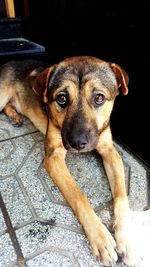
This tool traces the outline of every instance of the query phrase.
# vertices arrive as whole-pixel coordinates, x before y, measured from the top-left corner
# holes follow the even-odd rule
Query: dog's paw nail
[[[24,124],[21,122],[19,123],[14,124],[14,127],[20,127]]]
[[[125,257],[125,253],[124,252],[120,252],[116,247],[116,251],[121,259],[124,259]]]
[[[95,258],[96,258],[96,261],[100,262],[100,256],[97,255]]]
[[[12,124],[14,127],[20,127],[24,124],[23,123],[22,121],[16,122],[13,121]]]

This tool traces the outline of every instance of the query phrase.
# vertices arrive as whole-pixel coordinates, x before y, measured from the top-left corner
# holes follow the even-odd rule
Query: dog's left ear
[[[125,95],[129,94],[128,93],[128,85],[129,79],[128,75],[124,69],[117,64],[113,63],[110,63],[110,65],[112,69],[115,74],[118,84],[118,88],[121,87],[122,89],[122,93]]]
[[[51,78],[53,74],[56,67],[56,65],[54,65],[52,66],[47,68],[37,75],[35,79],[33,81],[33,85],[32,83],[33,89],[38,96],[42,97],[44,102],[46,103],[48,102],[47,93],[48,85]]]

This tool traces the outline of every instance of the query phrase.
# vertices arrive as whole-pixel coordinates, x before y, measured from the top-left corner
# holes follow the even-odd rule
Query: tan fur
[[[6,115],[13,121],[15,125],[19,125],[18,126],[22,124],[22,120],[20,116],[16,111],[12,105],[8,103],[4,108],[4,110],[3,110],[5,114]]]
[[[119,88],[121,85],[123,94],[127,94],[128,90],[127,83],[127,75],[119,65],[108,63],[92,57],[74,57],[65,60],[51,67],[46,69],[40,73],[33,69],[29,74],[27,79],[31,79],[29,88],[24,88],[22,83],[17,80],[12,89],[9,73],[3,76],[6,80],[0,84],[0,108],[4,110],[9,117],[14,117],[15,122],[19,120],[14,109],[27,116],[42,133],[46,134],[45,143],[45,152],[44,165],[49,174],[76,215],[83,227],[91,245],[94,255],[100,258],[104,265],[112,267],[117,260],[117,250],[122,257],[124,262],[134,267],[134,260],[130,238],[128,234],[129,220],[129,207],[126,193],[123,164],[121,159],[113,144],[109,122],[115,99],[119,92]],[[86,133],[90,133],[91,139],[95,133],[99,133],[97,143],[94,148],[95,141],[88,140],[87,148],[83,152],[96,148],[99,153],[102,157],[105,169],[108,177],[114,200],[114,211],[115,219],[114,223],[115,235],[115,240],[95,213],[88,201],[74,181],[66,165],[65,160],[67,151],[64,144],[65,133],[63,133],[73,120],[80,127],[80,131],[84,129]],[[69,100],[68,108],[63,108],[57,103],[57,98],[61,92],[65,92]],[[105,101],[102,106],[96,108],[93,104],[94,94],[100,94],[105,95]],[[41,104],[42,99],[48,113],[45,113]],[[53,85],[52,84],[58,72],[58,78]],[[92,127],[97,127],[95,132]],[[76,151],[73,147],[71,150]],[[74,131],[71,127],[70,131]]]

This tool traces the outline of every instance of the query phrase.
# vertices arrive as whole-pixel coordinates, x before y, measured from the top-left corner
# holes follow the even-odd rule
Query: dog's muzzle
[[[98,137],[99,137],[98,131],[94,123],[87,124],[82,122],[82,123],[76,120],[71,120],[73,121],[67,122],[63,125],[62,132],[62,138],[64,147],[68,150],[74,152],[87,152],[92,150],[95,149],[96,145],[98,141]]]

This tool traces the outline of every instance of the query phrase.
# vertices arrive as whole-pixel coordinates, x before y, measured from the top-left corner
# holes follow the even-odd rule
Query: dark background
[[[46,47],[46,54],[41,56],[43,60],[47,61],[51,64],[55,63],[69,56],[82,55],[89,55],[98,57],[105,60],[120,64],[125,69],[129,76],[129,93],[127,97],[120,94],[117,98],[111,119],[111,127],[114,138],[124,144],[145,161],[150,164],[150,131],[149,127],[150,115],[150,108],[149,93],[150,89],[149,74],[149,52],[148,37],[150,32],[149,25],[149,21],[150,11],[147,3],[143,1],[121,1],[83,0],[79,1],[63,0],[42,0],[44,1],[29,0],[29,16],[25,16],[23,1],[17,0],[15,2],[17,16],[21,17],[23,36]]]

